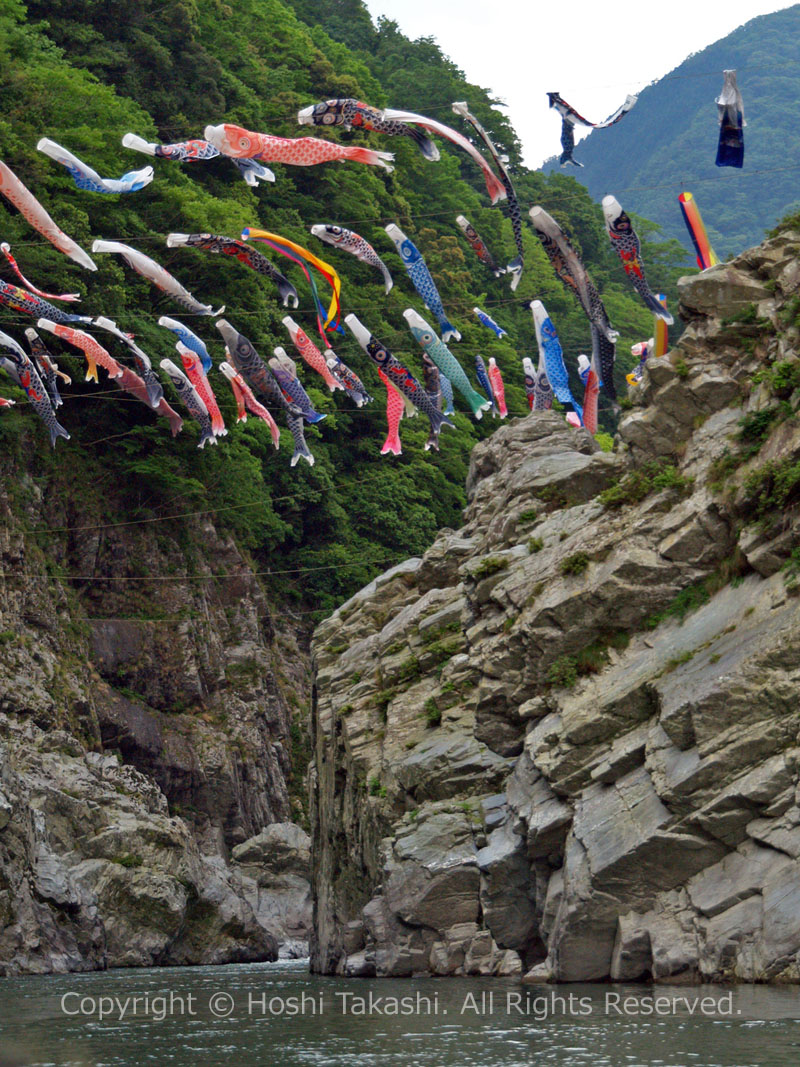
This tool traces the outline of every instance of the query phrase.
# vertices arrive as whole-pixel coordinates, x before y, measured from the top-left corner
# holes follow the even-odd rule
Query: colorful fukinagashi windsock
[[[127,172],[119,179],[102,178],[97,172],[64,147],[47,138],[42,138],[37,144],[37,149],[65,167],[69,172],[78,188],[85,191],[108,194],[114,194],[136,192],[147,186],[153,179],[154,173],[153,168],[149,166],[137,171]]]
[[[341,383],[347,393],[358,407],[371,402],[372,398],[367,391],[363,383],[356,373],[349,367],[330,349],[326,349],[324,355],[328,368],[333,376]]]
[[[417,380],[408,368],[393,356],[389,349],[368,331],[354,314],[347,315],[345,321],[363,349],[369,357],[385,374],[398,391],[405,397],[423,414],[427,416],[434,431],[438,431],[442,425],[454,425],[432,402],[421,383]]]
[[[70,435],[57,419],[49,396],[33,363],[18,343],[7,334],[0,332],[0,344],[8,352],[0,354],[0,366],[25,393],[31,406],[47,428],[50,438],[51,446],[54,447],[58,436],[70,440]]]
[[[655,317],[653,355],[658,358],[664,356],[667,352],[669,345],[668,327],[666,321],[661,317]],[[667,304],[667,296],[663,293],[657,293],[657,298],[666,310]]]
[[[473,310],[476,316],[481,323],[496,334],[499,339],[507,335],[507,332],[501,327],[487,314],[477,307],[474,307]]]
[[[211,421],[211,425],[214,436],[223,436],[228,434],[214,393],[210,383],[207,378],[200,359],[195,352],[178,340],[175,347],[181,357],[184,372],[205,406]]]
[[[251,131],[232,124],[208,125],[204,131],[206,139],[228,157],[255,159],[268,163],[279,163],[298,166],[310,166],[333,161],[351,161],[374,166],[380,166],[389,171],[394,170],[389,161],[393,160],[393,154],[374,150],[359,146],[349,146],[310,137],[289,139]]]
[[[181,401],[200,427],[200,439],[197,447],[203,449],[207,443],[217,445],[217,439],[213,432],[210,416],[205,404],[187,376],[169,359],[160,360],[160,366],[176,390]]]
[[[618,334],[610,325],[604,304],[576,252],[556,221],[541,206],[534,206],[529,213],[536,233],[559,280],[579,301],[591,324],[593,349],[596,365],[601,368],[603,389],[612,400],[617,398],[613,380],[613,369],[615,358],[615,344]]]
[[[170,144],[160,144],[147,141],[135,134],[129,133],[122,138],[123,146],[150,156],[171,159],[178,162],[186,162],[207,161],[220,155],[219,149],[205,139],[196,139]],[[247,183],[255,187],[262,181],[275,182],[275,176],[272,171],[253,160],[247,159],[231,159]]]
[[[487,371],[491,384],[496,406],[497,406],[501,419],[506,419],[508,412],[505,397],[504,383],[501,372],[494,357],[490,357],[489,362],[489,366]]]
[[[321,376],[331,392],[344,389],[343,384],[330,371],[324,356],[301,328],[290,316],[286,316],[282,321],[289,333],[293,343],[304,361],[309,366]]]
[[[122,375],[112,380],[120,390],[128,393],[153,410],[159,415],[167,419],[169,423],[172,436],[175,437],[181,431],[183,424],[182,418],[169,404],[163,396],[163,387],[158,383],[162,394],[156,405],[151,402],[152,387],[127,366],[122,366]],[[152,369],[149,374],[154,375]]]
[[[487,245],[469,221],[462,215],[456,216],[456,221],[479,260],[497,277],[505,273],[505,269],[498,267]]]
[[[548,379],[559,402],[574,409],[580,415],[581,407],[575,400],[570,390],[568,373],[564,362],[563,353],[556,329],[542,302],[534,299],[530,305],[532,312],[537,342],[540,352],[543,357]]]
[[[298,295],[294,286],[265,256],[252,246],[242,241],[223,236],[204,233],[200,234],[189,234],[169,233],[166,240],[167,247],[194,247],[233,258],[249,267],[257,273],[267,277],[276,284],[284,307],[298,308],[299,303]]]
[[[384,228],[394,243],[412,283],[428,309],[435,315],[439,323],[444,341],[462,339],[459,331],[447,320],[438,290],[422,255],[410,239],[394,224],[389,224]]]
[[[452,106],[453,111],[463,117],[473,128],[486,145],[496,167],[505,190],[514,238],[518,256],[507,265],[506,270],[511,276],[510,288],[514,291],[518,286],[524,266],[524,252],[522,240],[522,231],[521,212],[515,190],[506,167],[508,160],[507,156],[501,156],[488,133],[477,119],[470,112],[465,102],[454,102]]]
[[[680,194],[678,198],[683,217],[695,248],[698,267],[703,270],[715,265],[720,262],[711,245],[703,220],[696,202],[692,194],[685,191]]]
[[[297,120],[300,125],[310,125],[326,127],[337,125],[347,129],[356,129],[384,134],[390,136],[404,136],[413,139],[428,160],[437,161],[440,157],[439,150],[433,142],[413,126],[399,120],[387,118],[384,111],[352,98],[338,98],[325,101],[306,107],[298,112]]]
[[[362,237],[352,231],[336,225],[321,224],[310,227],[310,232],[319,239],[332,246],[349,252],[359,260],[379,270],[383,276],[385,285],[385,293],[389,293],[393,286],[393,281],[389,270],[370,244]]]
[[[606,119],[601,122],[594,123],[584,118],[556,92],[547,93],[550,108],[555,108],[562,118],[561,140],[562,152],[559,161],[562,167],[569,163],[579,167],[584,166],[573,158],[574,146],[574,126],[578,124],[596,129],[607,128],[617,123],[636,103],[638,98],[633,95],[628,95],[624,103]]]
[[[243,241],[257,240],[299,265],[304,272],[312,290],[318,317],[318,326],[320,333],[324,338],[326,329],[330,328],[343,332],[339,326],[341,281],[336,269],[304,247],[278,234],[260,229],[249,227],[242,231]],[[324,310],[312,275],[307,268],[313,266],[331,286],[332,294],[327,314]]]
[[[387,436],[381,448],[381,456],[390,452],[395,455],[403,454],[399,433],[399,426],[404,414],[405,406],[403,397],[390,381],[382,369],[378,366],[378,374],[387,391],[386,411],[388,428]]]
[[[146,353],[135,343],[133,336],[123,331],[111,320],[102,316],[94,319],[92,324],[111,333],[125,345],[133,358],[146,390],[148,398],[147,402],[151,408],[165,414],[164,410],[160,408],[163,397],[163,388]],[[123,386],[129,392],[135,391]]]
[[[583,424],[587,431],[593,435],[597,432],[598,422],[598,404],[600,383],[599,378],[593,366],[585,354],[581,354],[578,358],[578,371],[585,388],[583,406]]]
[[[436,365],[423,353],[423,376],[425,389],[437,409],[442,410],[441,376]],[[425,452],[431,449],[439,452],[439,432],[431,428],[428,438],[424,445]]]
[[[303,413],[297,405],[286,400],[271,371],[260,357],[251,342],[234,328],[223,318],[215,323],[225,341],[227,356],[233,365],[255,392],[273,401],[284,413],[294,444],[294,451],[290,464],[293,468],[302,457],[313,467],[315,460],[306,443],[303,430]]]
[[[269,365],[288,402],[293,402],[300,408],[306,421],[312,424],[322,421],[326,416],[317,412],[297,376],[296,365],[281,346],[274,348],[274,355],[269,361]]]
[[[213,364],[204,342],[186,326],[177,320],[166,316],[160,316],[157,323],[172,331],[184,345],[200,357],[201,363],[206,374],[212,370]]]
[[[189,312],[200,315],[221,315],[225,306],[215,310],[209,305],[201,304],[175,278],[153,259],[123,243],[113,241],[95,240],[92,245],[92,251],[96,253],[108,253],[121,255],[132,269],[155,285],[159,290],[170,296]]]
[[[269,411],[257,401],[252,391],[242,376],[229,362],[222,362],[219,367],[220,371],[230,382],[237,405],[237,422],[246,422],[248,413],[252,414],[266,423],[269,428],[274,447],[279,449],[279,430],[275,421]]]
[[[87,316],[68,313],[56,307],[41,297],[35,295],[22,288],[0,280],[0,303],[12,310],[20,312],[35,318],[45,317],[53,321],[65,324],[76,322],[91,322],[91,318]]]
[[[673,322],[672,317],[650,289],[646,280],[639,238],[634,229],[630,218],[613,195],[607,195],[601,200],[606,230],[613,247],[619,257],[626,274],[647,307],[655,314],[665,319],[669,325]]]
[[[458,389],[470,408],[476,420],[481,420],[484,411],[491,409],[491,402],[474,389],[459,362],[425,320],[414,309],[406,309],[403,314],[413,335],[439,370],[441,375],[447,378],[450,385]]]
[[[716,167],[743,168],[744,146],[743,129],[746,125],[742,96],[737,84],[736,70],[723,70],[724,83],[720,95],[716,100],[720,130],[716,160]]]
[[[46,300],[55,300],[67,302],[75,302],[80,301],[81,297],[80,293],[58,294],[51,294],[39,289],[30,282],[23,274],[20,269],[14,256],[12,255],[10,246],[6,241],[0,244],[0,251],[5,257],[14,273],[22,283],[26,290]]]
[[[30,327],[24,331],[31,351],[31,357],[46,388],[54,409],[63,404],[58,387],[58,379],[61,378],[67,385],[71,384],[71,378],[59,370],[57,363],[34,328]]]
[[[43,318],[37,320],[37,327],[48,331],[82,351],[87,363],[85,380],[99,383],[98,366],[106,370],[110,378],[117,378],[122,376],[123,368],[95,338],[83,331]]]
[[[60,251],[88,270],[97,270],[96,266],[89,255],[71,238],[59,228],[41,204],[6,164],[0,161],[0,193],[14,205],[32,226]]]
[[[490,409],[493,419],[498,411],[495,401],[491,383],[489,379],[486,367],[482,356],[478,354],[475,358],[475,369],[477,381],[490,401]]]

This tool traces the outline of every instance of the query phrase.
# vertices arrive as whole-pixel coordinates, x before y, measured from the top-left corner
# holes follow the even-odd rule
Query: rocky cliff
[[[303,820],[303,766],[292,767],[292,747],[301,756],[301,712],[307,688],[307,656],[298,646],[299,626],[270,604],[247,556],[206,518],[185,522],[90,521],[91,482],[43,495],[40,481],[7,455],[0,480],[0,975],[157,964],[219,963],[305,953],[311,914],[307,834],[291,820]]]
[[[314,641],[315,671],[313,800],[314,970],[348,975],[527,974],[530,980],[799,981],[800,968],[800,807],[798,803],[800,632],[798,503],[800,499],[800,232],[787,231],[734,261],[680,282],[685,330],[678,347],[648,365],[610,455],[555,413],[538,413],[504,426],[473,452],[463,529],[441,531],[432,549],[377,578],[318,628]]]

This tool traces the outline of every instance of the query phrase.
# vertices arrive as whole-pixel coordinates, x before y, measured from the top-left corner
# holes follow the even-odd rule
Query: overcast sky
[[[673,69],[690,54],[699,51],[754,17],[794,5],[773,0],[669,0],[665,3],[617,5],[618,16],[609,13],[608,6],[591,0],[506,0],[500,3],[487,0],[365,0],[374,19],[383,14],[395,20],[408,37],[432,36],[473,83],[479,84],[508,105],[507,113],[521,140],[526,164],[534,168],[560,150],[560,117],[547,107],[546,92],[557,91],[585,117],[598,122],[615,110],[629,92],[635,93]],[[414,101],[392,101],[392,106],[414,110]],[[722,78],[709,87],[712,100],[721,88]]]

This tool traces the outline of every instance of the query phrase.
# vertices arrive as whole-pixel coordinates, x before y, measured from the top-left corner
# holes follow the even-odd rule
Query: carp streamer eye
[[[249,138],[243,137],[238,141],[239,148],[245,151],[249,150],[251,146],[251,142]]]

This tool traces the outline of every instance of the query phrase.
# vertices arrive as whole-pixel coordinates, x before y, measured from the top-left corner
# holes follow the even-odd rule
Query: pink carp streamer
[[[305,362],[323,378],[331,392],[344,389],[343,384],[333,376],[323,355],[302,329],[290,316],[286,316],[282,321],[286,327],[296,348]]]
[[[97,268],[90,256],[70,237],[61,230],[36,198],[5,163],[0,160],[0,193],[14,205],[32,226],[60,251],[85,268],[93,271]]]
[[[249,386],[242,376],[229,362],[223,362],[220,366],[220,371],[229,379],[237,404],[238,413],[237,421],[246,422],[248,412],[265,422],[269,428],[274,447],[279,448],[280,433],[277,424],[270,413],[255,397]],[[231,356],[226,347],[226,356]]]
[[[497,365],[494,357],[490,357],[489,361],[488,374],[495,400],[501,419],[505,419],[508,415],[508,411],[505,399],[504,384],[500,369]]]
[[[20,269],[14,256],[12,255],[10,246],[7,242],[3,242],[0,246],[0,252],[2,252],[14,273],[22,283],[24,287],[32,293],[46,300],[55,300],[67,302],[72,302],[79,301],[81,297],[80,293],[64,294],[51,294],[39,289],[30,282],[23,274]]]
[[[399,433],[399,425],[404,413],[405,405],[403,397],[389,380],[382,370],[378,367],[378,374],[387,389],[387,413],[388,431],[386,439],[381,449],[381,456],[390,452],[396,455],[401,455],[402,451]]]
[[[586,380],[583,407],[583,424],[587,431],[593,435],[597,433],[598,421],[599,378],[592,364],[590,366]]]
[[[184,370],[191,383],[205,404],[211,420],[212,430],[215,436],[227,435],[227,431],[212,388],[206,376],[199,356],[180,341],[175,346],[181,357]]]

